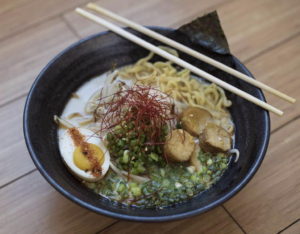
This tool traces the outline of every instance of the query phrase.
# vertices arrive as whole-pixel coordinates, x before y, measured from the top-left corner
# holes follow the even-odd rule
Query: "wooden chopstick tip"
[[[99,5],[94,4],[96,3],[90,2],[87,4],[86,5],[87,8],[91,8],[97,6]]]
[[[280,111],[275,113],[276,114],[279,116],[283,116],[284,112],[283,111]]]
[[[80,13],[84,10],[82,8],[76,7],[74,11],[78,13]]]

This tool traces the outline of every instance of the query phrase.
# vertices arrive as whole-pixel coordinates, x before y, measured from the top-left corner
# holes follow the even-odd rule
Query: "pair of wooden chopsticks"
[[[204,71],[169,53],[128,32],[118,26],[107,21],[106,20],[80,8],[76,8],[76,12],[85,17],[105,27],[119,35],[159,55],[164,58],[173,62],[180,66],[185,68],[205,79],[216,84],[225,89],[257,105],[280,116],[283,115],[283,112],[269,104],[264,102],[233,86]],[[87,7],[93,10],[117,21],[136,30],[156,39],[164,43],[190,55],[203,61],[208,63],[253,85],[269,92],[283,99],[292,103],[296,101],[295,99],[256,80],[255,80],[250,77],[204,55],[166,37],[140,25],[113,13],[93,3],[89,3]]]

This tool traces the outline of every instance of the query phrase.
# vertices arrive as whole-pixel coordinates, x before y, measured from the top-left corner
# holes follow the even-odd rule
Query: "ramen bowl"
[[[257,171],[265,155],[269,141],[270,129],[270,121],[268,112],[241,98],[229,93],[226,94],[233,103],[230,110],[235,126],[235,138],[234,147],[240,151],[240,158],[235,164],[232,159],[228,168],[220,179],[209,189],[182,203],[160,209],[141,208],[121,205],[97,194],[87,188],[68,171],[61,158],[57,138],[57,126],[53,120],[53,115],[60,115],[73,92],[90,79],[106,72],[113,67],[119,67],[133,63],[147,54],[146,50],[110,32],[105,32],[91,36],[76,43],[66,49],[49,62],[36,79],[28,95],[24,112],[24,134],[29,153],[37,168],[47,181],[64,196],[81,206],[99,214],[121,219],[136,221],[157,222],[181,219],[205,212],[221,204],[232,197],[246,185]],[[219,72],[218,77],[260,99],[265,101],[262,91],[244,82]],[[230,56],[233,67],[247,75],[252,76],[245,66],[235,57]],[[172,29],[160,28],[152,28],[158,32],[166,35],[172,33]],[[198,65],[194,59],[184,56],[189,62]],[[191,43],[189,46],[194,47]],[[135,32],[138,36],[142,36]]]

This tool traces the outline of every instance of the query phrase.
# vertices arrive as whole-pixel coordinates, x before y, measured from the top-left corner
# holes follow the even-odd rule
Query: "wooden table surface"
[[[158,0],[145,1],[131,0],[98,0],[101,5],[142,24],[177,27],[209,11],[217,9],[232,51],[250,70],[258,79],[298,99],[297,103],[292,105],[267,94],[268,101],[285,112],[283,118],[271,114],[272,132],[269,148],[265,159],[259,171],[247,186],[228,202],[204,214],[180,221],[156,224],[149,224],[126,222],[95,214],[67,200],[49,185],[35,168],[25,146],[22,130],[22,117],[25,98],[34,79],[47,62],[63,49],[83,37],[105,30],[73,13],[74,7],[86,4],[88,0],[0,0],[0,157],[0,233],[155,233],[256,233],[300,233],[300,106],[300,0],[294,0]]]

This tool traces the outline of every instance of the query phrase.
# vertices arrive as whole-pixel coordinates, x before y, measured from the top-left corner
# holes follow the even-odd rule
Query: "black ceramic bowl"
[[[235,147],[239,149],[241,156],[237,163],[231,162],[228,169],[217,183],[208,190],[188,201],[162,210],[126,207],[113,203],[89,190],[70,174],[61,159],[57,139],[57,127],[53,120],[53,116],[61,113],[71,94],[86,81],[95,76],[110,70],[113,65],[121,66],[133,63],[148,53],[146,50],[110,32],[105,32],[82,40],[68,48],[53,59],[41,72],[32,86],[27,99],[24,112],[24,133],[27,146],[35,165],[48,182],[67,198],[86,208],[97,213],[117,218],[135,221],[165,221],[179,219],[202,213],[222,203],[230,198],[245,186],[253,176],[259,167],[264,157],[268,144],[269,139],[270,121],[268,113],[260,108],[232,94],[227,94],[233,103],[230,110],[236,127],[235,134]],[[228,78],[228,82],[260,99],[265,100],[262,91],[243,82]],[[250,72],[237,59],[232,56],[232,65],[239,71],[251,76]],[[155,28],[155,30],[163,34],[171,33],[171,29]],[[196,63],[193,59],[187,58],[191,63]]]

